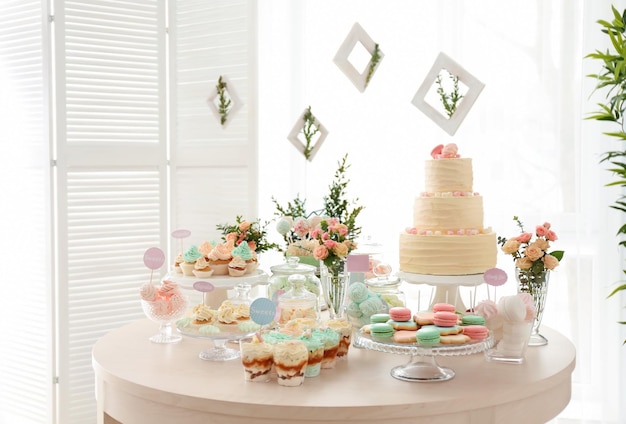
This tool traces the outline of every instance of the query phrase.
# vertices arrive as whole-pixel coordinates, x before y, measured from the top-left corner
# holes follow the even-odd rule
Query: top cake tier
[[[440,160],[429,160],[425,162],[425,190],[429,193],[452,192],[473,192],[473,177],[472,160],[469,158],[449,158]]]

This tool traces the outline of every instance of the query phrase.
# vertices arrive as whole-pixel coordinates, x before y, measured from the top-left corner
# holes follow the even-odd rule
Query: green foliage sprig
[[[277,244],[267,241],[267,233],[266,229],[270,222],[251,221],[243,220],[242,216],[236,216],[236,224],[219,224],[215,226],[222,234],[222,241],[226,241],[230,234],[233,237],[236,245],[244,241],[249,243],[252,242],[251,249],[259,253],[269,250],[280,248]]]
[[[347,188],[350,181],[346,175],[350,165],[347,164],[348,153],[338,162],[338,167],[334,175],[334,179],[329,188],[330,191],[328,195],[323,197],[324,205],[324,214],[329,217],[334,217],[339,218],[340,222],[348,227],[348,234],[349,238],[354,239],[361,233],[361,227],[356,225],[356,221],[358,216],[364,208],[364,206],[353,206],[359,201],[358,197],[352,200],[347,200]]]
[[[227,87],[227,83],[223,81],[222,76],[219,76],[217,85],[216,87],[218,95],[219,100],[218,109],[220,116],[220,122],[222,126],[226,123],[232,102],[230,98],[227,97],[226,93]]]
[[[586,75],[598,81],[593,91],[603,89],[607,90],[605,103],[598,103],[599,110],[590,114],[586,119],[591,119],[601,121],[613,122],[617,124],[617,131],[602,132],[603,134],[614,138],[621,144],[626,138],[626,133],[624,129],[624,120],[626,93],[626,42],[624,35],[626,28],[626,10],[620,14],[616,8],[612,5],[613,21],[602,20],[596,22],[602,27],[601,31],[608,35],[613,50],[608,49],[604,52],[599,49],[585,57],[601,62],[601,69],[599,73]],[[616,180],[606,185],[626,188],[626,151],[617,149],[605,152],[599,163],[607,162],[611,165],[607,170],[615,176]],[[610,207],[626,213],[626,195],[621,194]],[[619,238],[618,246],[626,247],[626,223],[618,229],[616,234]],[[626,290],[626,284],[619,284],[607,297],[611,297],[622,291]],[[619,324],[626,324],[626,321],[620,321]],[[622,269],[623,273],[626,274],[626,270]],[[626,345],[626,340],[622,343]]]
[[[366,77],[366,86],[368,85],[375,70],[377,66],[381,59],[379,44],[375,44],[374,50],[371,56],[368,73]]]
[[[446,71],[453,83],[453,89],[449,95],[444,88],[442,79],[441,74],[437,75],[436,81],[437,87],[438,85],[437,91],[443,106],[449,118],[451,118],[456,110],[457,106],[464,96],[460,94],[459,87],[459,77],[451,74]]]
[[[311,106],[308,107],[303,116],[304,124],[302,131],[303,136],[304,134],[305,142],[304,155],[307,160],[309,159],[314,146],[313,142],[313,138],[320,130],[319,126],[316,122],[316,118],[311,111]]]

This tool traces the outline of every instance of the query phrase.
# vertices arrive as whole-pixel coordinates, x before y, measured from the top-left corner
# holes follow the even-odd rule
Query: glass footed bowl
[[[212,361],[227,361],[241,357],[240,349],[231,348],[226,346],[226,342],[236,342],[253,334],[260,329],[259,325],[247,320],[242,323],[236,324],[194,324],[192,317],[186,317],[179,319],[176,323],[177,331],[184,336],[212,341],[212,346],[199,352],[199,358],[203,360]]]
[[[189,302],[187,296],[173,295],[169,300],[159,299],[152,301],[148,301],[141,299],[142,308],[146,316],[151,320],[159,324],[159,333],[149,337],[150,341],[156,343],[176,343],[181,341],[182,337],[178,334],[172,334],[172,323],[183,316],[186,312]]]

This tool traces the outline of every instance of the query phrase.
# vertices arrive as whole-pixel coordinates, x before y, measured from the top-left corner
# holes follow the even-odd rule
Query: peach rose
[[[549,243],[547,240],[543,239],[538,239],[533,243],[531,244],[535,245],[542,250],[545,251],[549,248]]]
[[[527,232],[525,232],[523,233],[517,237],[515,238],[521,243],[528,243],[532,237],[532,234]]]
[[[244,221],[240,223],[239,228],[240,231],[244,232],[249,230],[251,225],[249,221]]]
[[[521,245],[519,241],[515,239],[510,239],[506,241],[506,243],[502,246],[501,250],[505,253],[508,254],[512,254],[518,251],[518,250],[520,246]]]
[[[327,248],[323,245],[319,245],[314,249],[313,254],[316,260],[323,260],[327,258],[329,253]]]
[[[544,252],[538,247],[534,244],[530,244],[524,251],[525,256],[532,261],[534,261],[540,259],[544,254]]]
[[[532,266],[532,262],[529,258],[525,257],[523,257],[516,260],[516,267],[522,270],[526,270],[531,268]]]
[[[332,249],[332,250],[335,254],[337,256],[341,258],[345,257],[348,253],[348,246],[345,245],[347,244],[341,243],[337,243]]]
[[[247,243],[251,251],[256,251],[257,246],[255,241],[248,241]]]
[[[545,227],[548,231],[551,227],[551,224],[548,222],[544,222],[543,227]]]
[[[551,270],[555,269],[559,264],[559,260],[555,257],[549,254],[544,256],[542,260],[543,260],[544,266],[546,269]]]

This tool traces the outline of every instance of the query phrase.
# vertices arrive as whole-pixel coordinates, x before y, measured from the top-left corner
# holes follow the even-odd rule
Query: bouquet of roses
[[[338,260],[344,260],[352,250],[356,249],[357,245],[349,236],[349,232],[348,227],[344,224],[340,223],[338,218],[328,218],[321,221],[317,227],[311,231],[311,237],[316,240],[318,244],[314,249],[313,254],[316,259],[323,261],[326,266],[330,268],[334,266]]]

